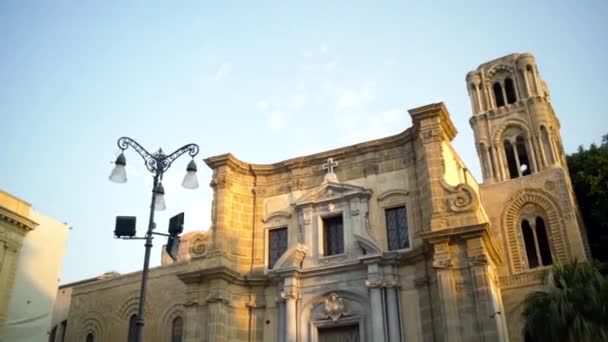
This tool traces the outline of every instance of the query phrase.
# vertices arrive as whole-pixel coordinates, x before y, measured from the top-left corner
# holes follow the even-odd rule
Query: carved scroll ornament
[[[447,194],[446,199],[446,205],[449,210],[453,212],[457,213],[476,210],[479,204],[478,198],[476,193],[474,189],[467,184],[462,183],[455,186],[450,185],[442,179],[441,182],[442,187],[446,190]]]

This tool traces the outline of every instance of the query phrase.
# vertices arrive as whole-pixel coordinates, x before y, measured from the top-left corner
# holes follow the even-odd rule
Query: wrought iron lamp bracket
[[[143,159],[147,169],[152,173],[157,174],[162,174],[169,169],[171,165],[177,158],[186,153],[188,153],[191,157],[195,157],[199,151],[199,146],[195,144],[186,144],[169,155],[165,155],[161,148],[156,153],[152,154],[150,153],[136,141],[128,137],[120,137],[117,142],[118,147],[123,151],[130,147],[132,147]]]

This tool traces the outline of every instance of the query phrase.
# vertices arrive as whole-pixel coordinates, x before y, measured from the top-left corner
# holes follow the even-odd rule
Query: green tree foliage
[[[587,150],[580,146],[577,152],[572,154],[567,157],[570,175],[581,212],[586,228],[592,254],[594,258],[604,262],[608,261],[608,134],[603,137],[601,145],[592,144]]]
[[[608,278],[602,275],[596,267],[590,263],[574,261],[566,264],[556,264],[544,275],[545,281],[543,290],[531,293],[525,298],[523,315],[525,322],[525,333],[534,341],[592,342],[608,341]]]

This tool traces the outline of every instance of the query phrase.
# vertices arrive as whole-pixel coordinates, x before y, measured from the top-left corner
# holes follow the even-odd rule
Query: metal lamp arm
[[[132,147],[142,158],[147,168],[150,172],[155,173],[156,171],[156,166],[157,162],[153,155],[148,152],[147,150],[134,140],[128,137],[120,137],[117,142],[118,147],[123,151],[127,149],[128,147]]]
[[[175,151],[169,155],[164,157],[160,162],[161,170],[164,173],[171,166],[172,162],[187,152],[192,157],[196,156],[199,151],[199,146],[195,144],[189,144],[183,146]]]

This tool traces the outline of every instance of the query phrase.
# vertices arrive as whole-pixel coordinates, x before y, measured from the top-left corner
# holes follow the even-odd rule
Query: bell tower
[[[530,53],[508,55],[480,65],[476,70],[467,74],[466,80],[473,113],[470,122],[473,129],[484,182],[492,183],[505,181],[539,172],[554,167],[565,167],[565,156],[559,131],[560,127],[559,121],[552,107],[548,87],[541,77],[534,57]]]
[[[498,267],[498,275],[510,340],[523,341],[522,301],[528,293],[541,284],[540,275],[555,263],[564,263],[573,259],[584,260],[588,258],[588,245],[568,172],[565,155],[559,130],[560,123],[553,109],[547,85],[542,79],[534,57],[528,53],[514,53],[482,64],[475,70],[468,73],[466,79],[472,110],[471,125],[483,175],[483,182],[480,186],[480,197],[498,243],[506,256],[506,261]]]

